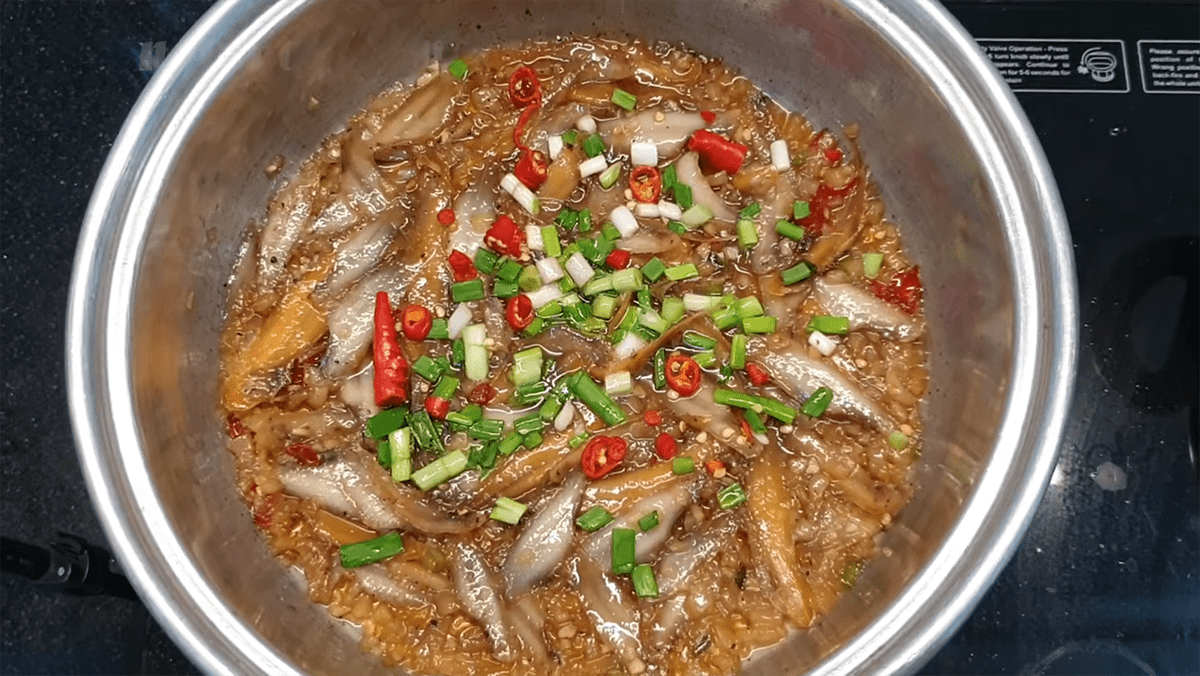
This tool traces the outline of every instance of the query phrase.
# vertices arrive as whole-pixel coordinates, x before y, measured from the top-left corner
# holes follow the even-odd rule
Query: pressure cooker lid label
[[[1126,93],[1131,90],[1124,41],[1111,39],[1014,39],[980,38],[977,42],[1010,87],[1016,92],[1067,92]]]
[[[1200,94],[1200,40],[1139,40],[1137,44],[1142,78],[1143,90],[1147,93],[1183,93]]]

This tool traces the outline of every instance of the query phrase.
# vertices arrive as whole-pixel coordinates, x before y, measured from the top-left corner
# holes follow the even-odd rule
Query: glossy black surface
[[[1143,94],[1136,53],[1138,39],[1200,39],[1200,11],[1195,3],[951,3],[950,8],[977,38],[1097,38],[1123,40],[1130,65],[1130,93],[1019,93],[1056,173],[1075,243],[1083,321],[1079,380],[1059,467],[1020,550],[970,618],[922,673],[1200,674],[1200,524],[1195,448],[1197,393],[1197,238],[1200,224],[1200,95]],[[0,6],[0,379],[4,386],[0,416],[0,527],[6,537],[45,546],[62,529],[103,545],[104,537],[88,499],[73,448],[66,410],[63,341],[66,294],[79,225],[104,157],[157,60],[211,4],[207,1],[6,1]],[[51,592],[6,573],[0,586],[0,673],[183,673],[195,671],[140,604],[112,597],[79,597]],[[1104,491],[1092,477],[1105,461],[1120,467],[1128,480],[1123,490]]]

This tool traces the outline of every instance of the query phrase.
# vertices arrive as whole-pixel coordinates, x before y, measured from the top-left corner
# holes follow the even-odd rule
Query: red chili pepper
[[[296,459],[301,466],[318,466],[322,462],[321,458],[310,445],[302,443],[295,443],[287,446],[285,450],[288,455]]]
[[[497,396],[498,392],[490,383],[482,382],[475,386],[467,396],[469,402],[483,406],[488,404]]]
[[[429,396],[424,403],[424,409],[432,418],[440,420],[444,419],[449,411],[450,401],[441,397]]]
[[[756,386],[761,386],[766,384],[770,381],[770,377],[767,371],[755,363],[747,363],[745,369],[748,377],[752,384]]]
[[[748,439],[753,437],[753,432],[748,423],[743,416],[739,416],[741,429],[744,437]]]
[[[516,225],[510,217],[502,215],[490,226],[485,235],[485,243],[496,252],[509,255],[515,258],[519,258],[521,254],[521,245],[525,243],[524,231]]]
[[[478,272],[471,258],[462,252],[456,249],[449,255],[448,260],[453,272],[455,282],[467,281],[474,279],[478,276]]]
[[[720,478],[726,475],[726,471],[725,464],[719,460],[710,460],[705,462],[705,468],[713,477]]]
[[[716,119],[716,115],[713,111],[701,111],[700,114],[705,123],[710,125],[714,123]]]
[[[876,281],[871,282],[871,289],[875,296],[898,307],[908,314],[915,314],[923,295],[923,290],[919,275],[919,266],[915,266],[896,275],[890,284],[886,284]]]
[[[230,438],[237,438],[246,433],[245,427],[239,417],[232,413],[227,416],[227,430]]]
[[[586,476],[591,479],[597,479],[601,478],[613,470],[625,458],[627,451],[627,443],[620,437],[597,435],[591,439],[585,449],[582,456],[582,468]]]
[[[668,385],[681,396],[690,396],[699,390],[702,380],[702,372],[700,367],[694,359],[686,355],[680,354],[673,354],[667,360],[665,368]]]
[[[409,366],[399,345],[393,315],[387,293],[380,290],[376,296],[376,303],[374,315],[374,344],[373,349],[374,371],[374,392],[376,404],[382,408],[398,406],[404,404],[408,398],[407,388],[409,376]]]
[[[631,259],[631,255],[629,251],[620,249],[614,249],[606,258],[606,265],[614,269],[625,269],[629,264]]]
[[[688,144],[688,148],[697,152],[701,158],[708,166],[717,171],[724,171],[731,175],[735,174],[740,170],[748,150],[746,146],[726,139],[712,132],[705,130],[698,130],[693,135]]]
[[[515,330],[523,330],[531,324],[535,315],[531,300],[526,294],[519,294],[508,300],[506,308],[506,318],[510,326]]]
[[[439,211],[437,218],[438,222],[443,225],[448,226],[454,223],[456,219],[455,212],[450,208],[446,208]]]
[[[254,509],[254,519],[257,526],[261,529],[268,529],[273,523],[276,509],[282,501],[282,493],[270,493],[263,497],[261,503]]]
[[[524,108],[531,105],[541,103],[541,87],[535,72],[529,66],[522,66],[514,71],[510,78],[508,89],[510,100],[516,108]]]
[[[810,212],[809,216],[799,220],[799,224],[804,227],[810,236],[817,236],[821,234],[828,223],[830,206],[832,201],[845,195],[852,189],[857,182],[857,176],[842,188],[836,189],[824,183],[820,184],[815,195],[809,200]]]
[[[657,411],[649,410],[644,413],[644,422],[649,425],[656,426],[662,423],[662,417]]]
[[[532,190],[537,190],[545,181],[548,175],[548,158],[543,152],[526,148],[522,152],[519,160],[514,170],[514,174],[524,185]]]
[[[673,458],[677,455],[678,449],[677,441],[669,434],[664,432],[658,435],[655,441],[655,451],[658,457],[664,460],[668,460]]]
[[[406,307],[402,313],[401,324],[404,335],[411,340],[424,340],[430,332],[432,324],[432,315],[428,309],[423,306],[414,304]]]
[[[824,155],[830,163],[836,163],[844,156],[841,150],[837,148],[831,148],[824,151]]]
[[[661,197],[662,183],[661,174],[657,168],[648,166],[639,166],[633,170],[630,176],[630,186],[634,199],[639,202],[648,203],[657,203]]]

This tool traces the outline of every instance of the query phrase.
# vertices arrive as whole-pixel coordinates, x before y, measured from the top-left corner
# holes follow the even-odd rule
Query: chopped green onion
[[[893,431],[889,434],[888,441],[890,446],[896,450],[902,450],[907,447],[909,441],[909,437],[903,433],[898,431]]]
[[[847,564],[842,572],[841,577],[846,589],[853,588],[863,569],[863,561],[855,561]]]
[[[610,373],[605,376],[604,386],[605,392],[611,396],[618,396],[628,394],[632,392],[633,386],[632,377],[629,371],[618,371],[620,372]]]
[[[437,454],[443,454],[445,450],[441,440],[441,430],[432,420],[426,411],[422,410],[410,416],[409,423],[419,448]]]
[[[625,422],[626,416],[620,408],[591,378],[586,372],[580,371],[568,377],[567,385],[572,393],[608,425],[616,425]]]
[[[732,509],[746,502],[747,496],[742,486],[738,483],[733,483],[720,490],[717,495],[719,506],[723,509]]]
[[[722,388],[717,388],[714,392],[714,400],[717,404],[733,406],[740,408],[753,410],[759,413],[766,413],[786,424],[792,424],[797,414],[795,409],[781,402],[765,397],[753,395],[739,391]]]
[[[752,409],[745,409],[743,412],[743,416],[752,431],[761,434],[765,434],[767,430],[765,423],[759,414]]]
[[[447,375],[443,375],[439,380],[433,389],[432,396],[447,400],[451,400],[456,392],[460,384],[460,380],[455,377]]]
[[[391,465],[391,459],[390,442],[386,437],[377,441],[377,460],[381,467],[385,469],[390,469]]]
[[[456,431],[464,431],[480,419],[482,418],[483,413],[481,408],[476,405],[472,405],[457,411],[452,411],[447,414],[445,419],[450,424],[452,429]]]
[[[544,426],[544,422],[539,415],[535,412],[520,418],[514,421],[514,431],[521,435],[526,435],[533,432],[537,432],[542,430]]]
[[[849,317],[839,316],[817,315],[812,317],[807,326],[808,332],[817,331],[827,335],[843,335],[849,332]]]
[[[762,208],[760,204],[756,202],[752,202],[738,212],[738,219],[751,219],[757,216],[761,212]]]
[[[411,479],[413,484],[423,491],[427,491],[462,473],[467,467],[468,457],[460,450],[454,450],[438,458],[432,462],[413,472]]]
[[[637,304],[645,310],[652,310],[653,298],[651,290],[643,287],[637,291],[635,296]]]
[[[486,247],[480,247],[476,252],[473,259],[476,269],[483,274],[492,274],[499,260],[500,256]]]
[[[812,273],[813,269],[810,265],[802,261],[796,265],[783,271],[781,274],[784,285],[793,285],[808,278]]]
[[[399,483],[407,480],[411,477],[412,469],[412,454],[413,436],[411,428],[405,427],[393,431],[389,436],[389,443],[391,467],[391,474],[393,481]]]
[[[635,592],[639,598],[659,598],[659,591],[655,575],[652,567],[648,564],[641,564],[634,567],[631,573],[631,579]]]
[[[637,268],[626,268],[628,269],[618,270],[611,275],[612,281],[612,289],[618,292],[631,291],[642,288],[643,284],[641,270]]]
[[[578,220],[578,212],[568,207],[564,207],[555,218],[555,223],[560,226],[565,230],[570,230],[576,227]]]
[[[522,271],[522,266],[518,261],[511,259],[505,259],[494,274],[499,278],[511,282],[515,282]]]
[[[606,509],[603,506],[597,505],[591,508],[578,517],[576,521],[577,526],[586,532],[592,533],[600,529],[614,521],[613,515]]]
[[[684,211],[680,220],[690,228],[694,228],[704,224],[711,220],[715,214],[706,206],[702,204],[695,204]]]
[[[710,337],[695,331],[688,331],[684,333],[682,338],[685,345],[703,350],[714,348],[717,344],[716,340]]]
[[[428,340],[450,340],[447,318],[441,317],[432,319],[430,330],[427,336]]]
[[[461,337],[461,336],[452,342],[451,347],[450,362],[454,368],[461,369],[465,358],[465,344]]]
[[[721,331],[731,328],[739,323],[739,318],[735,309],[730,305],[719,305],[710,312],[710,316],[716,327]]]
[[[820,417],[832,402],[832,391],[826,387],[820,387],[810,396],[801,409],[804,414],[812,418]]]
[[[550,396],[548,396],[539,409],[538,414],[541,420],[545,422],[551,422],[556,418],[570,396],[567,392],[566,381],[565,377],[556,384]]]
[[[764,315],[765,311],[759,299],[755,296],[748,296],[743,298],[739,298],[733,305],[739,317],[743,319],[758,316]]]
[[[671,164],[661,171],[661,186],[664,193],[670,190],[672,190],[677,183],[677,171],[675,165]]]
[[[517,501],[505,496],[501,496],[497,500],[493,509],[490,514],[491,519],[512,525],[516,525],[527,509],[527,506]]]
[[[612,280],[610,275],[602,274],[598,274],[587,281],[582,290],[585,295],[592,296],[603,292],[612,290]]]
[[[693,197],[691,187],[683,182],[676,182],[673,187],[673,191],[676,204],[682,209],[686,211],[693,206]]]
[[[483,441],[492,441],[500,439],[502,435],[504,427],[504,421],[495,419],[482,419],[471,426],[467,431],[469,437]]]
[[[653,510],[639,519],[638,522],[639,529],[643,532],[647,532],[658,526],[660,522],[660,517],[657,510]]]
[[[778,220],[775,225],[775,231],[779,234],[790,239],[798,241],[802,240],[806,235],[805,229],[786,220]]]
[[[666,356],[666,352],[665,348],[660,348],[655,353],[653,359],[653,384],[656,390],[665,390],[667,385],[665,369]]]
[[[537,345],[515,353],[513,357],[513,365],[511,373],[512,382],[518,386],[529,384],[540,380],[543,363],[543,351]]]
[[[881,268],[883,260],[883,254],[876,252],[871,252],[862,254],[862,260],[864,275],[869,278],[875,278],[878,274]]]
[[[534,404],[540,404],[550,392],[549,386],[545,383],[539,380],[528,384],[516,387],[511,398],[511,404],[518,407],[522,407]]]
[[[566,131],[561,135],[564,143],[570,145],[575,145],[577,142],[579,133],[577,129],[571,129]]]
[[[638,319],[639,324],[648,328],[659,334],[664,333],[670,325],[658,312],[648,307],[643,309]]]
[[[628,528],[613,528],[611,532],[612,571],[617,574],[627,574],[631,572],[636,564],[635,546],[636,536],[636,531]]]
[[[579,211],[578,226],[578,230],[581,232],[589,232],[592,228],[592,222],[590,209],[586,208]]]
[[[573,449],[577,448],[582,445],[588,440],[589,436],[587,433],[581,433],[569,438],[568,443],[569,447]]]
[[[679,281],[691,278],[698,277],[699,273],[697,267],[694,263],[688,263],[670,267],[665,270],[666,277],[672,281]]]
[[[603,319],[610,319],[615,311],[618,300],[617,296],[607,293],[603,293],[595,298],[592,305],[593,316]]]
[[[799,220],[808,217],[810,214],[810,207],[809,202],[805,201],[795,200],[793,206],[793,220]]]
[[[695,471],[695,465],[694,461],[691,457],[683,456],[678,456],[672,459],[672,470],[673,474],[678,475],[688,474]]]
[[[744,249],[751,248],[759,242],[759,236],[757,227],[753,221],[749,219],[741,219],[737,221],[736,230],[739,246]]]
[[[371,438],[378,439],[383,438],[393,431],[403,426],[407,416],[407,411],[402,408],[390,408],[384,410],[368,419],[366,425],[367,435]]]
[[[674,296],[669,296],[662,299],[662,306],[661,315],[668,325],[673,325],[683,318],[685,311],[685,307],[682,299]]]
[[[747,352],[748,337],[743,334],[735,334],[731,340],[731,345],[730,364],[732,368],[740,370],[745,368]]]
[[[687,233],[689,229],[685,224],[679,221],[670,221],[668,224],[668,229],[677,234],[682,235]]]
[[[522,446],[528,450],[532,449],[540,445],[544,440],[543,435],[539,432],[532,432],[525,435],[522,440]]]
[[[459,282],[454,283],[451,288],[451,297],[454,302],[463,302],[479,300],[484,297],[484,288],[482,279],[476,278],[476,279]]]
[[[636,96],[623,90],[615,88],[611,96],[611,101],[616,105],[628,111],[634,110],[636,103]]]
[[[602,188],[606,190],[612,187],[616,184],[620,176],[621,170],[621,166],[617,163],[613,163],[599,175],[599,182]]]
[[[746,333],[763,334],[769,334],[775,332],[777,325],[777,319],[772,316],[757,316],[742,319],[742,328]]]
[[[393,532],[367,541],[340,546],[339,552],[342,567],[347,569],[359,567],[387,559],[404,551],[404,546],[401,536],[398,532]]]
[[[665,265],[658,257],[654,257],[641,268],[643,276],[653,282],[658,281],[663,275],[666,269]]]
[[[448,72],[455,78],[461,80],[465,78],[468,72],[468,67],[465,61],[461,59],[456,59],[449,64],[447,68]]]
[[[496,279],[493,284],[493,295],[498,298],[505,299],[513,297],[519,294],[521,290],[518,283],[514,281],[508,281],[500,279]]]
[[[589,158],[599,156],[605,152],[605,147],[602,137],[598,134],[592,134],[584,140],[582,147],[585,153]]]
[[[522,331],[523,335],[530,337],[536,336],[544,329],[545,321],[541,316],[535,316],[533,320],[527,328]]]
[[[711,350],[708,350],[697,353],[692,356],[694,360],[701,368],[711,368],[717,364],[718,360],[715,352]]]

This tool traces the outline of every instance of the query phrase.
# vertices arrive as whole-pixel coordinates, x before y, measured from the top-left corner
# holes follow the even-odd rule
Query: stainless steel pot
[[[217,406],[218,341],[227,279],[243,231],[261,213],[274,184],[262,170],[279,153],[294,167],[374,93],[399,80],[411,80],[428,62],[512,38],[603,30],[686,43],[736,65],[788,107],[799,109],[821,126],[861,123],[861,147],[926,281],[932,387],[919,493],[883,539],[889,555],[868,566],[860,583],[818,627],[753,656],[749,673],[902,673],[914,671],[960,624],[1010,557],[1035,508],[1055,461],[1075,369],[1076,300],[1071,252],[1058,195],[1038,144],[1016,102],[960,27],[931,0],[744,0],[740,2],[373,2],[357,0],[227,0],[218,5],[176,46],[133,110],[108,160],[87,213],[75,263],[67,337],[70,404],[81,464],[112,546],[148,606],[198,666],[213,673],[373,673],[386,671],[357,648],[355,637],[307,599],[302,584],[272,558],[236,496]]]

